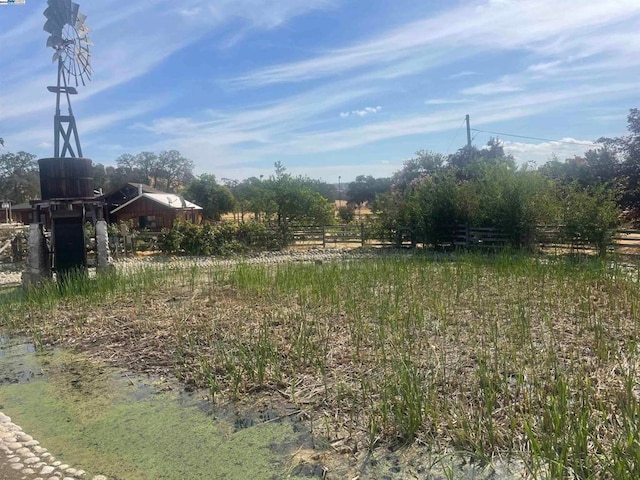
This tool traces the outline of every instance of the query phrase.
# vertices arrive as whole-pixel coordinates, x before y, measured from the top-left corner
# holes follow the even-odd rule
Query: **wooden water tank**
[[[87,158],[44,158],[38,160],[40,173],[41,194],[42,200],[59,199],[84,198],[93,198],[94,183],[92,175],[92,161]]]

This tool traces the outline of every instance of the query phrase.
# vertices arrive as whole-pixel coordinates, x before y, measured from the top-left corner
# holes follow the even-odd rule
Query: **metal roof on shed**
[[[115,213],[127,206],[144,197],[161,204],[166,207],[178,210],[202,210],[202,207],[186,200],[182,197],[178,195],[165,193],[144,193],[136,197],[115,209],[110,212]]]

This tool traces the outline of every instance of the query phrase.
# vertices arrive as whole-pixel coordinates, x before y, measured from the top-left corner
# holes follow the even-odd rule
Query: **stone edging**
[[[67,480],[88,479],[87,474],[83,470],[75,469],[55,459],[51,454],[29,435],[22,431],[20,427],[11,422],[11,418],[0,412],[0,465],[5,463],[9,469],[14,470],[22,479],[31,480]],[[104,475],[96,475],[91,480],[108,480]]]

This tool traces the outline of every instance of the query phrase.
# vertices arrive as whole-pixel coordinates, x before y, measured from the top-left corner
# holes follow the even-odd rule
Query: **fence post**
[[[322,235],[323,245],[323,249],[326,249],[326,227],[324,224],[322,227]]]
[[[365,245],[365,238],[364,225],[362,222],[360,225],[361,244],[362,247],[366,246]]]

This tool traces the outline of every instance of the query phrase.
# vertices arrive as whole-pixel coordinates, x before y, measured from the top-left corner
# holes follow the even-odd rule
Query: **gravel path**
[[[115,262],[116,269],[123,271],[127,271],[148,266],[174,266],[178,268],[194,266],[202,267],[219,266],[228,266],[242,264],[270,264],[300,262],[314,262],[318,264],[331,261],[349,260],[361,258],[369,258],[381,255],[379,251],[351,249],[336,249],[329,249],[287,250],[283,251],[263,252],[242,256],[222,258],[214,257],[164,256],[130,257]]]
[[[356,249],[343,249],[336,248],[332,249],[293,250],[258,253],[242,257],[223,258],[211,257],[161,256],[143,256],[122,258],[115,261],[115,267],[120,271],[130,271],[149,266],[165,266],[186,267],[195,265],[205,267],[235,265],[241,263],[256,264],[267,263],[312,262],[320,263],[330,261],[372,257],[381,254],[376,251],[364,251]],[[6,264],[0,264],[0,286],[17,286],[21,284],[21,277],[24,265]]]

